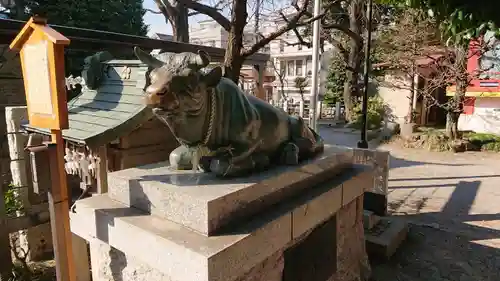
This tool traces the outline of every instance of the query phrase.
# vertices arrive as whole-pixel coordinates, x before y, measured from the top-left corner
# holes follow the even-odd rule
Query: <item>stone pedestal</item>
[[[228,180],[217,179],[209,174],[201,174],[190,171],[172,171],[163,163],[116,172],[109,175],[109,193],[78,201],[75,213],[71,214],[71,231],[90,242],[91,259],[93,280],[154,281],[283,281],[307,280],[312,281],[346,281],[363,280],[369,273],[363,233],[363,193],[365,184],[373,184],[373,180],[366,180],[371,173],[368,166],[352,165],[353,154],[346,153],[333,155],[311,161],[299,167],[283,167],[251,177]]]

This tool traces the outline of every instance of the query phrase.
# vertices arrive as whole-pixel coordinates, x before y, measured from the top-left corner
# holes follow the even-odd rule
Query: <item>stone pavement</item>
[[[341,146],[355,147],[360,139],[360,131],[354,131],[349,128],[340,128],[330,127],[323,125],[319,125],[319,133],[324,139],[326,144],[333,144]]]
[[[467,152],[458,154],[429,152],[421,149],[406,149],[395,143],[381,145],[377,147],[377,143],[373,142],[369,146],[382,150],[387,150],[391,152],[389,183],[389,209],[393,214],[417,223],[474,236],[478,243],[500,244],[500,153]],[[348,132],[343,129],[336,129],[322,126],[319,133],[324,137],[327,144],[355,147],[360,134]]]
[[[391,167],[389,181],[389,208],[392,213],[410,221],[468,236],[477,243],[500,248],[500,154],[496,153],[433,153],[422,150],[404,149],[394,144],[386,144],[378,148],[391,151]]]
[[[410,233],[408,239],[389,262],[373,265],[373,280],[378,281],[394,280],[407,281],[498,281],[498,270],[500,266],[500,153],[436,153],[418,149],[406,149],[396,143],[378,145],[372,142],[370,147],[391,152],[389,183],[389,208],[394,218],[403,219],[411,223]],[[348,146],[355,146],[359,135],[348,134],[329,128],[321,128],[320,132],[325,138],[326,143]]]

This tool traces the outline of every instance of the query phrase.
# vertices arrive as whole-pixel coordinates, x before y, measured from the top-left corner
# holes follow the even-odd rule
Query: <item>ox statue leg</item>
[[[203,170],[211,172],[220,177],[229,177],[245,175],[246,174],[257,171],[264,170],[270,166],[270,160],[267,154],[258,152],[254,152],[252,148],[246,150],[240,149],[235,149],[229,152],[227,151],[222,151],[218,152],[213,156],[202,157],[200,163]]]
[[[323,141],[319,135],[318,135],[310,128],[305,124],[302,118],[293,117],[291,116],[289,120],[290,140],[281,147],[280,158],[279,160],[282,165],[297,165],[302,160],[310,158],[323,150]]]
[[[188,147],[184,146],[181,145],[172,151],[169,156],[169,163],[170,167],[176,170],[188,170],[192,169],[192,161],[193,153]]]

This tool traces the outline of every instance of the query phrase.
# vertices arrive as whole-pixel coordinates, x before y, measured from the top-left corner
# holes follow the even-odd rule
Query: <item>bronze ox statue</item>
[[[303,119],[291,116],[257,97],[244,93],[233,81],[222,76],[222,69],[218,66],[205,73],[200,70],[209,65],[210,61],[208,54],[202,51],[196,53],[162,53],[163,59],[158,59],[136,47],[134,50],[137,57],[150,67],[149,77],[150,82],[145,91],[147,104],[151,107],[154,115],[168,126],[181,145],[170,154],[170,165],[177,169],[200,169],[223,177],[240,175],[268,168],[272,164],[297,165],[301,160],[311,158],[324,150],[323,139],[304,123]]]

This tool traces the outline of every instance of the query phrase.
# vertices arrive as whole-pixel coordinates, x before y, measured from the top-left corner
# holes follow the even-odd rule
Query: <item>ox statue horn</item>
[[[164,63],[161,61],[155,58],[150,54],[147,53],[138,47],[134,47],[134,52],[137,57],[144,63],[151,67],[155,68],[159,68],[163,66]]]

